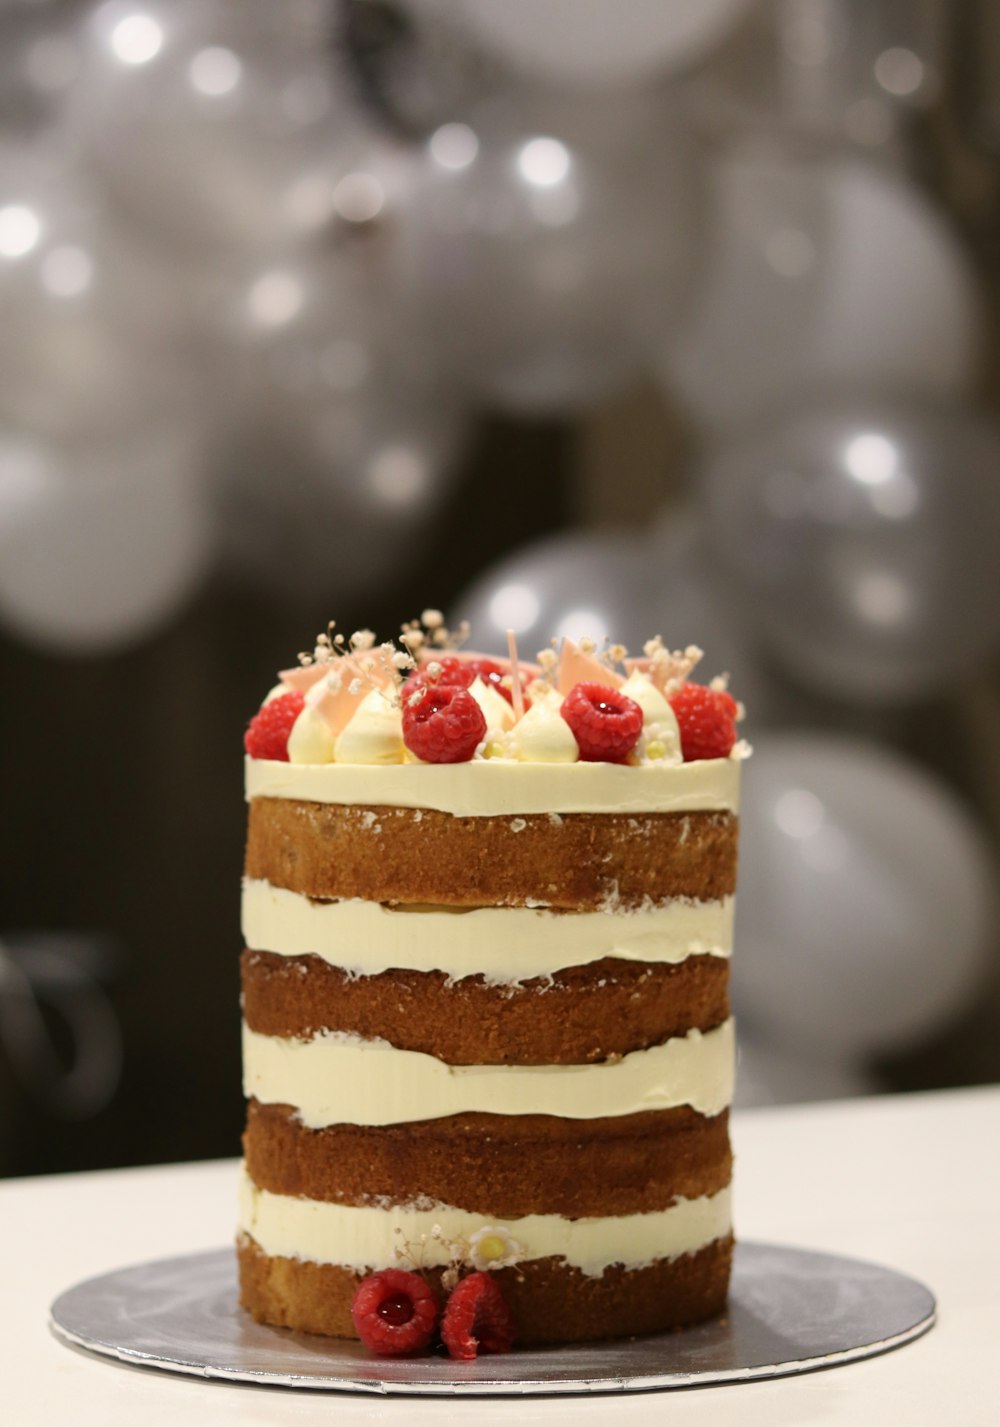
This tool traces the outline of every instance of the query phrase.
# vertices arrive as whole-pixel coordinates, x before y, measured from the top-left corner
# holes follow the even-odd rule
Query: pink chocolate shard
[[[305,693],[329,671],[329,665],[317,663],[280,671],[278,680],[290,690],[296,690]]]
[[[592,655],[582,652],[573,640],[564,637],[560,651],[557,684],[559,693],[565,696],[577,684],[583,682],[596,683],[619,689],[623,682],[623,678]]]
[[[393,681],[393,671],[389,656],[376,649],[363,653],[346,655],[331,661],[282,672],[280,676],[282,682],[305,693],[307,705],[323,719],[334,738],[342,732],[367,694],[374,688],[384,688]],[[328,674],[339,675],[339,687],[331,688],[325,683]],[[364,667],[371,661],[373,668]]]

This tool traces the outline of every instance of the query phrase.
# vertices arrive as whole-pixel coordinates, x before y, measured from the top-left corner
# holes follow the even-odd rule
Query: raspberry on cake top
[[[247,730],[247,797],[298,797],[318,802],[426,806],[461,815],[529,812],[736,809],[738,780],[735,765],[748,752],[735,727],[743,711],[727,690],[724,676],[702,686],[688,678],[702,655],[695,646],[671,653],[658,636],[646,643],[643,658],[631,658],[621,644],[597,651],[592,642],[563,640],[560,648],[540,651],[536,662],[502,661],[457,649],[466,632],[448,633],[438,612],[428,610],[420,621],[404,626],[399,646],[376,643],[371,631],[358,631],[347,640],[331,626],[296,668],[284,671]],[[431,776],[399,775],[416,767],[437,771]],[[665,779],[664,772],[683,768],[684,774]]]

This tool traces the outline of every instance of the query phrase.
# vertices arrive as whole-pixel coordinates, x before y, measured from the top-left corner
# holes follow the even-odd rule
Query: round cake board
[[[377,1360],[358,1344],[257,1325],[238,1304],[235,1252],[228,1248],[132,1266],[86,1280],[62,1294],[51,1307],[51,1328],[61,1341],[109,1359],[158,1371],[286,1388],[390,1394],[515,1395],[630,1392],[715,1385],[782,1376],[843,1365],[902,1346],[926,1332],[935,1322],[935,1299],[926,1287],[901,1273],[859,1260],[783,1246],[741,1241],[737,1248],[726,1316],[686,1329],[652,1337],[540,1349],[526,1349],[461,1363],[439,1356]]]

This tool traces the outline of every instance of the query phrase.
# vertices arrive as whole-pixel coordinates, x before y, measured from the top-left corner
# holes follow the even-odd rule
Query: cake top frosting
[[[250,760],[311,765],[337,764],[364,767],[491,762],[560,765],[599,764],[661,769],[704,760],[738,761],[750,752],[736,729],[745,711],[729,692],[724,674],[703,685],[690,678],[703,655],[696,645],[673,651],[656,635],[636,658],[621,644],[565,639],[540,651],[533,662],[519,659],[512,631],[508,634],[509,658],[501,659],[465,650],[468,626],[450,632],[438,610],[425,610],[420,620],[404,623],[398,642],[378,643],[370,630],[359,630],[345,638],[332,623],[295,667],[283,670],[246,732],[245,745]]]

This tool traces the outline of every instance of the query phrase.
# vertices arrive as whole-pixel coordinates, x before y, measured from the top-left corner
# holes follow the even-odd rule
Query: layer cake
[[[447,638],[432,611],[393,648],[362,632],[345,643],[329,637],[268,696],[263,714],[286,732],[247,758],[248,833],[243,894],[244,1085],[249,1100],[238,1243],[242,1303],[260,1322],[352,1338],[351,1298],[366,1273],[398,1265],[420,1272],[442,1295],[471,1269],[493,1273],[515,1317],[519,1343],[567,1342],[658,1331],[716,1315],[725,1305],[732,1249],[728,1107],[732,1096],[733,1030],[727,995],[736,871],[739,765],[746,746],[725,734],[713,757],[684,755],[687,716],[682,708],[698,651],[671,654],[655,639],[640,660],[565,643],[534,666],[503,664],[434,647]],[[407,744],[412,710],[450,681],[482,711],[476,746],[462,762],[426,762]],[[568,720],[579,687],[635,721],[629,753],[610,762]],[[736,711],[720,684],[704,696]]]

